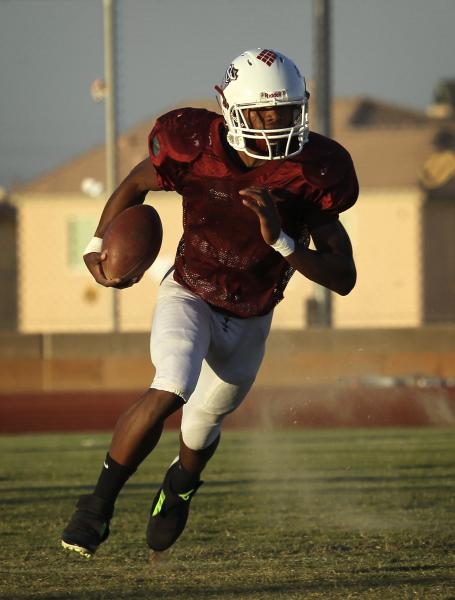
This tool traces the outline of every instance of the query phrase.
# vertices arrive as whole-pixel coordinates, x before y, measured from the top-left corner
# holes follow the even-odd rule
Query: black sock
[[[122,465],[116,462],[108,453],[104,462],[103,468],[95,488],[94,493],[97,496],[114,504],[117,497],[122,488],[131,475],[135,472],[135,469],[127,466]]]
[[[172,489],[176,494],[180,493],[184,493],[190,491],[200,480],[199,473],[195,475],[186,470],[181,464],[179,460],[176,464],[172,465],[172,472],[170,480],[170,485]]]

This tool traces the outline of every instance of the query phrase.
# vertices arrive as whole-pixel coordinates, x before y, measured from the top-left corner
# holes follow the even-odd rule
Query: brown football
[[[110,224],[104,234],[102,250],[107,252],[107,257],[103,264],[103,268],[106,278],[111,279],[119,278],[125,280],[129,280],[143,274],[154,262],[160,250],[162,241],[162,224],[158,213],[152,206],[140,204],[126,209],[116,216]]]

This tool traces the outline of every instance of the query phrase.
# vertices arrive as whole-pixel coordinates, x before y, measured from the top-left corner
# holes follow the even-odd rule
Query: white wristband
[[[296,245],[294,239],[289,236],[281,230],[279,236],[274,244],[269,244],[273,249],[278,252],[284,257],[286,257],[293,253],[295,250]]]
[[[102,242],[103,242],[102,238],[97,237],[93,237],[89,242],[85,249],[83,253],[83,256],[90,253],[97,252],[95,253],[100,253],[102,249]]]

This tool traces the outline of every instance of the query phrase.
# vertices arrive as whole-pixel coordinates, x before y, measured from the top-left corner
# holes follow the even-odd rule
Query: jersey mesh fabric
[[[222,116],[205,110],[186,108],[167,113],[158,120],[149,137],[150,157],[157,171],[161,188],[179,192],[183,199],[183,234],[177,249],[174,279],[214,306],[230,314],[243,318],[266,314],[280,301],[293,270],[285,259],[263,241],[257,216],[243,204],[239,191],[250,186],[268,187],[279,199],[278,206],[284,231],[301,244],[308,245],[312,229],[338,219],[339,212],[347,209],[356,201],[358,190],[357,180],[350,156],[345,149],[334,141],[313,133],[301,154],[294,158],[281,161],[268,161],[256,168],[247,170],[235,161],[222,143],[224,133]]]

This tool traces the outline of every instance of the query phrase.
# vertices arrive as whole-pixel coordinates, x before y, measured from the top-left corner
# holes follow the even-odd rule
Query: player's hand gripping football
[[[102,263],[107,259],[107,251],[100,252],[102,253],[95,252],[91,252],[83,256],[84,261],[88,269],[94,278],[96,282],[105,287],[113,287],[117,289],[124,289],[133,285],[142,279],[142,275],[131,280],[125,281],[119,278],[113,279],[107,279],[103,270]]]
[[[281,200],[278,197],[272,194],[268,188],[252,187],[243,189],[239,193],[243,198],[243,204],[255,212],[259,219],[261,232],[265,242],[270,245],[274,243],[278,238],[281,230],[281,218],[275,204]]]

